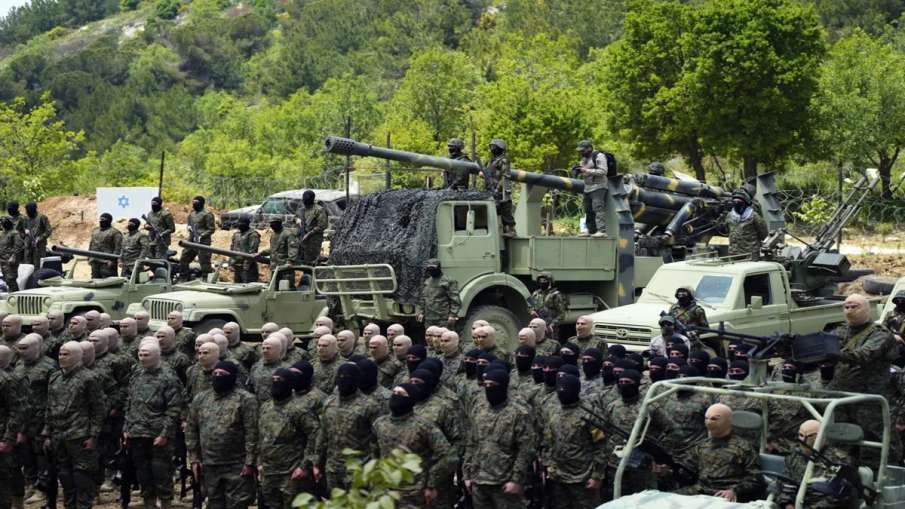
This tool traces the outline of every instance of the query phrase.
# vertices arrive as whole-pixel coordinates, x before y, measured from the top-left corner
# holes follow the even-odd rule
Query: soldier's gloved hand
[[[424,497],[426,505],[431,505],[434,500],[438,497],[438,492],[436,488],[426,488],[424,491]]]
[[[7,454],[13,451],[13,444],[12,444],[8,442],[0,442],[0,454]]]
[[[291,476],[291,480],[300,480],[306,478],[308,475],[307,469],[302,468],[298,467],[292,471]]]
[[[158,448],[162,448],[166,446],[168,442],[168,438],[161,436],[159,436],[155,438],[153,442],[153,446]]]
[[[250,477],[255,475],[255,470],[253,466],[249,465],[244,465],[240,473],[241,478],[242,477]]]
[[[503,485],[503,493],[513,495],[520,493],[523,487],[518,483],[512,482],[508,482]]]
[[[96,446],[96,441],[94,437],[88,439],[83,442],[83,448],[86,450],[94,450]]]

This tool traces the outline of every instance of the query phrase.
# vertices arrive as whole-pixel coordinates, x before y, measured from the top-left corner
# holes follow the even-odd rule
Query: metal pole
[[[390,160],[386,160],[385,165],[385,189],[389,191],[392,187],[392,178]],[[391,149],[391,133],[387,130],[386,137],[386,147]]]
[[[837,176],[837,189],[839,196],[840,207],[845,203],[845,197],[843,191],[843,184],[844,174],[841,162],[838,167]],[[841,252],[843,236],[843,229],[840,227],[837,240],[837,250]]]
[[[345,180],[346,202],[348,204],[350,200],[350,179],[351,157],[350,155],[346,155]],[[346,136],[351,138],[351,116],[347,116],[346,123]]]
[[[158,197],[162,198],[162,191],[164,175],[165,152],[162,151],[160,161],[159,178],[158,193]]]

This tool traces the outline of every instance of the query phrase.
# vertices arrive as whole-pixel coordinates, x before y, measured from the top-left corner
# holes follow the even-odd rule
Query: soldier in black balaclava
[[[108,213],[102,213],[99,218],[99,226],[92,231],[89,250],[105,253],[112,254],[119,256],[122,252],[123,236],[116,228],[112,227],[112,215]],[[92,271],[92,279],[112,277],[117,276],[118,260],[110,260],[92,259],[89,261]]]
[[[23,263],[33,264],[36,269],[40,267],[41,260],[46,254],[47,242],[53,231],[47,216],[39,213],[37,203],[33,202],[29,202],[25,205],[26,213],[26,217],[22,218],[21,223],[25,246],[25,252]]]
[[[717,356],[711,358],[707,366],[706,375],[711,378],[721,379],[725,379],[728,371],[728,364],[726,359]]]
[[[461,190],[463,191],[468,189],[469,179],[469,171],[466,169],[457,169],[444,170],[443,175],[443,187],[447,189]],[[459,138],[453,138],[449,140],[447,145],[449,158],[456,160],[470,162],[470,159],[464,153],[465,144],[463,140]]]

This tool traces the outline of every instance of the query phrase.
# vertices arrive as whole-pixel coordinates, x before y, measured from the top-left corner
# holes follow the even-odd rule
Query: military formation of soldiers
[[[36,267],[40,266],[40,261],[46,254],[48,240],[53,230],[46,215],[39,213],[36,202],[28,202],[25,206],[26,212],[25,217],[21,215],[18,202],[9,202],[7,206],[7,215],[0,218],[0,226],[2,230],[0,234],[0,270],[3,276],[3,280],[9,292],[18,290],[17,277],[20,264],[31,264]]]

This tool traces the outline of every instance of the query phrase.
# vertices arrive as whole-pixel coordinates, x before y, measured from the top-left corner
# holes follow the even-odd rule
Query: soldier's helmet
[[[747,204],[751,204],[752,200],[751,194],[748,189],[744,187],[737,188],[732,194],[732,199],[739,198]]]
[[[506,142],[500,139],[493,139],[490,143],[491,148],[495,147],[501,150],[506,150],[507,148]]]
[[[576,150],[580,152],[587,150],[593,150],[593,143],[589,140],[581,140],[577,145]]]
[[[675,325],[676,321],[675,317],[669,314],[662,314],[658,322],[658,325],[663,326],[664,324]]]
[[[678,288],[677,289],[674,296],[677,298],[679,298],[680,293],[687,293],[691,299],[694,299],[694,292],[692,288],[687,286],[683,286]]]
[[[440,268],[441,266],[440,260],[436,258],[432,258],[427,260],[424,262],[424,268]]]
[[[242,226],[246,227],[250,226],[251,221],[249,217],[245,216],[238,218],[237,223],[238,226]]]
[[[536,279],[536,281],[540,282],[542,280],[546,280],[552,284],[554,280],[554,279],[551,273],[549,272],[544,271],[537,274]]]
[[[465,144],[463,140],[459,138],[451,138],[448,142],[447,146],[450,149],[464,150]]]
[[[892,299],[892,302],[895,304],[905,301],[905,290],[899,290]]]
[[[653,162],[648,165],[648,173],[651,175],[660,176],[664,176],[666,172],[665,166],[660,162]]]

